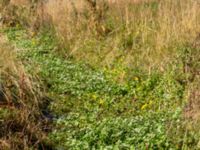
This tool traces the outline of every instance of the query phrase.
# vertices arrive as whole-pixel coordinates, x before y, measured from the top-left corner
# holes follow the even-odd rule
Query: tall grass
[[[38,149],[39,148],[45,147],[44,139],[46,141],[46,135],[43,129],[45,126],[45,118],[43,118],[41,113],[40,106],[43,102],[41,93],[38,88],[38,84],[34,78],[28,74],[26,72],[22,63],[16,57],[16,55],[13,49],[10,45],[6,44],[6,40],[2,37],[0,37],[0,54],[1,52],[0,59],[0,134],[0,149],[13,149],[17,150],[34,148]]]
[[[55,31],[56,35],[59,40],[59,49],[53,49],[64,57],[71,57],[77,60],[85,61],[93,66],[104,67],[105,71],[110,71],[116,73],[116,78],[123,81],[126,77],[125,76],[133,70],[130,69],[139,69],[151,73],[156,71],[163,72],[168,71],[173,74],[173,80],[183,86],[182,92],[188,91],[188,97],[189,102],[185,112],[185,116],[196,120],[199,116],[199,59],[200,53],[198,44],[199,42],[198,34],[200,33],[200,5],[198,1],[188,0],[130,0],[126,1],[122,0],[100,0],[96,2],[89,0],[76,0],[72,1],[66,0],[51,0],[46,3],[38,0],[37,4],[25,1],[14,0],[9,3],[4,3],[4,22],[8,22],[8,26],[22,26],[29,27],[31,34],[31,40],[37,34],[38,30],[47,28],[47,32]],[[6,116],[0,115],[4,122],[0,122],[0,131],[7,131],[0,134],[0,146],[11,149],[15,148],[22,149],[35,144],[37,148],[43,144],[43,138],[46,134],[42,130],[42,124],[37,122],[41,118],[41,114],[39,106],[42,102],[37,83],[34,78],[26,73],[22,63],[18,61],[10,48],[2,46],[0,48],[0,76],[3,94],[4,98],[3,105],[0,105],[0,111],[5,112]],[[13,131],[15,128],[19,128],[19,132]],[[124,68],[129,69],[127,74]],[[13,112],[8,114],[6,110]],[[44,44],[46,39],[44,34]],[[64,74],[62,68],[60,72]],[[62,67],[60,63],[58,68]],[[53,37],[46,37],[48,38],[53,39]],[[63,68],[67,67],[63,64]],[[112,80],[115,80],[113,75]],[[166,82],[172,83],[167,80]]]
[[[164,66],[172,61],[172,57],[176,56],[177,47],[186,43],[192,43],[200,31],[200,19],[198,19],[200,15],[199,2],[190,0],[131,0],[127,1],[117,0],[100,0],[95,3],[89,0],[79,0],[72,1],[64,0],[60,1],[52,0],[45,3],[39,0],[37,7],[34,7],[35,11],[31,14],[23,10],[23,13],[18,12],[19,16],[24,16],[22,20],[28,18],[29,21],[33,30],[38,29],[39,26],[44,23],[53,25],[60,40],[62,45],[66,50],[64,55],[73,57],[79,60],[85,60],[91,64],[96,64],[104,66],[112,66],[118,62],[126,67],[134,66],[144,66],[146,70],[151,70],[151,68],[156,68],[160,70],[164,70]],[[13,0],[10,4],[18,7],[22,6],[28,10],[36,5],[30,3],[25,5],[23,1]]]
[[[125,66],[133,66],[133,64],[140,66],[146,66],[147,69],[157,67],[162,70],[166,63],[170,63],[171,59],[176,55],[176,48],[180,45],[184,43],[192,42],[200,31],[200,20],[198,19],[200,15],[199,5],[198,1],[186,0],[165,0],[161,1],[157,0],[151,1],[97,1],[96,5],[91,5],[90,1],[74,1],[70,3],[64,0],[62,1],[50,1],[44,5],[44,12],[52,17],[52,22],[63,44],[68,50],[65,55],[74,57],[80,60],[86,60],[92,64],[98,64],[110,66],[115,62],[121,60]]]

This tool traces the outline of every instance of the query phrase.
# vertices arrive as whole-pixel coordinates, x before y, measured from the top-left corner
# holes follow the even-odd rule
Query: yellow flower
[[[98,97],[94,94],[93,93],[92,97],[95,101],[97,98]]]
[[[137,81],[140,79],[138,77],[134,77],[134,80]]]
[[[104,104],[104,100],[102,99],[100,99],[99,102],[99,104]]]
[[[36,40],[34,38],[32,41],[32,45],[35,46],[36,44]]]
[[[149,105],[152,105],[153,103],[153,101],[151,99],[149,102]]]
[[[148,104],[144,103],[146,104],[142,105],[141,110],[143,110],[147,108],[148,106]]]

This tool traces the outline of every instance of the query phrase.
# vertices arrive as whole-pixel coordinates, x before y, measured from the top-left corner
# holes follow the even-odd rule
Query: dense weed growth
[[[0,33],[6,35],[10,44],[14,45],[16,50],[16,57],[12,54],[7,54],[4,48],[0,49],[4,55],[0,56],[0,63],[5,65],[0,65],[1,80],[0,93],[6,99],[5,108],[0,102],[0,130],[4,131],[0,136],[0,146],[9,149],[51,149],[78,149],[198,149],[200,133],[198,125],[199,121],[200,51],[199,41],[200,23],[199,18],[200,14],[198,1],[186,0],[179,1],[165,0],[117,1],[110,1],[100,0],[95,2],[91,0],[71,1],[56,1],[52,0],[45,3],[41,1],[33,1],[29,2],[14,0],[9,3],[3,0],[2,10],[4,28]],[[51,126],[52,130],[45,130]],[[9,57],[5,62],[4,57]],[[44,93],[50,98],[44,97]],[[8,124],[11,128],[6,128]]]

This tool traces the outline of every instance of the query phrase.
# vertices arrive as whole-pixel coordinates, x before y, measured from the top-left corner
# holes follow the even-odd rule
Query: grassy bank
[[[37,74],[42,82],[46,87],[48,95],[54,99],[50,107],[55,116],[53,131],[49,133],[49,137],[57,149],[92,149],[112,149],[116,148],[121,149],[144,149],[147,147],[150,149],[167,149],[171,148],[178,149],[189,149],[196,146],[198,133],[193,133],[193,129],[188,129],[188,124],[183,115],[185,107],[188,101],[188,96],[187,92],[188,88],[187,77],[183,72],[181,73],[183,62],[183,58],[179,57],[163,72],[155,72],[150,74],[141,70],[124,68],[119,67],[112,71],[108,68],[94,67],[83,62],[77,62],[76,60],[63,58],[59,53],[55,52],[57,46],[53,35],[48,32],[41,32],[38,36],[30,37],[27,31],[23,29],[11,28],[5,31],[10,41],[18,47],[19,51],[19,57],[27,64],[26,68],[32,74]],[[122,71],[129,76],[122,82],[119,81],[118,73]],[[188,50],[191,48],[183,47]]]
[[[24,67],[24,65],[21,60],[17,58],[16,49],[10,44],[5,35],[4,36],[1,31],[0,42],[0,54],[1,52],[0,61],[0,132],[1,130],[0,139],[0,149],[4,150],[17,149],[15,150],[22,149],[32,148],[39,149],[45,146],[47,149],[46,143],[48,143],[47,134],[44,128],[48,127],[48,120],[44,116],[42,112],[41,105],[44,105],[43,94],[42,90],[40,88],[38,80],[33,74],[29,74]]]
[[[199,149],[199,96],[199,87],[200,83],[199,74],[200,68],[199,25],[199,15],[198,2],[188,1],[173,1],[169,0],[144,2],[126,2],[108,3],[100,1],[96,4],[88,0],[81,4],[86,7],[71,3],[67,6],[51,1],[47,4],[41,3],[32,7],[14,7],[13,18],[8,15],[4,22],[5,26],[0,33],[8,38],[8,43],[15,48],[15,59],[20,62],[20,67],[14,65],[19,64],[8,59],[8,63],[4,61],[5,55],[0,57],[1,64],[12,64],[7,67],[11,72],[1,67],[2,73],[9,73],[11,77],[11,82],[15,83],[14,90],[17,94],[20,101],[14,102],[14,110],[22,106],[20,113],[28,110],[28,121],[27,126],[31,129],[37,126],[35,137],[43,135],[44,139],[36,138],[36,147],[33,140],[26,140],[30,143],[19,144],[24,146],[17,149],[51,149],[61,150],[70,149],[176,149]],[[5,137],[10,133],[11,141],[24,138],[17,136],[15,132],[6,129],[0,140],[1,143],[11,149],[16,143],[9,143]],[[5,115],[15,113],[0,106],[1,111],[2,124],[6,119]],[[2,82],[10,81],[9,76],[3,74]],[[24,122],[17,121],[11,117],[12,122],[24,125]],[[9,9],[5,9],[4,13],[11,11],[13,7],[7,5]],[[40,14],[29,18],[25,15]],[[52,130],[44,131],[44,125]],[[37,9],[44,11],[42,15],[38,12]],[[34,22],[35,17],[41,21]],[[3,53],[8,51],[1,47]],[[25,137],[27,132],[20,133]],[[48,97],[48,105],[44,102]],[[21,81],[26,88],[21,87]],[[46,120],[46,124],[42,121]]]

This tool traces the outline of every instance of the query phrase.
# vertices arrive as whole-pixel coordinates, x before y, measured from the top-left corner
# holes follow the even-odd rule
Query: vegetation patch
[[[0,61],[0,122],[0,149],[14,149],[18,150],[30,148],[39,149],[46,149],[48,146],[48,140],[47,135],[45,130],[49,128],[49,121],[42,112],[41,106],[43,106],[45,101],[43,97],[43,93],[40,88],[36,80],[38,79],[27,73],[22,62],[17,59],[15,49],[4,42],[2,40],[3,37],[1,37],[0,48],[0,54],[1,52]]]
[[[179,81],[178,79],[183,80],[175,72],[181,68],[180,64],[174,69],[171,67],[163,73],[154,73],[150,74],[136,70],[131,70],[131,75],[129,70],[124,69],[125,73],[130,73],[125,79],[123,83],[112,79],[116,78],[117,67],[113,72],[109,70],[100,68],[94,68],[87,64],[64,58],[54,51],[56,48],[56,43],[52,42],[53,35],[43,33],[31,38],[27,38],[27,30],[14,28],[6,31],[8,37],[20,50],[20,58],[28,64],[26,67],[29,71],[38,75],[45,86],[50,96],[56,100],[51,103],[51,109],[54,113],[56,117],[54,121],[54,129],[49,134],[49,138],[54,141],[57,149],[63,149],[67,148],[72,149],[87,149],[93,148],[97,149],[106,148],[110,149],[117,148],[119,149],[124,148],[126,149],[135,148],[143,149],[147,147],[152,149],[169,148],[179,149],[186,145],[188,141],[181,138],[184,133],[184,126],[180,125],[183,131],[177,135],[177,142],[171,139],[171,135],[176,131],[175,125],[179,124],[182,119],[181,114],[186,102],[185,88],[186,84]]]
[[[41,1],[32,1],[26,5],[22,5],[23,1],[9,1],[3,0],[0,4],[2,16],[0,20],[2,24],[0,34],[7,37],[6,43],[0,38],[0,95],[0,149],[53,149],[57,150],[74,149],[175,149],[199,149],[199,107],[200,63],[199,36],[199,14],[198,3],[190,0],[174,1],[167,0],[139,1],[100,1],[84,0],[79,3],[75,1],[68,2],[63,0],[62,2],[52,1],[45,3]]]

